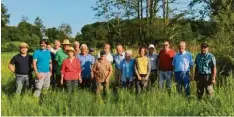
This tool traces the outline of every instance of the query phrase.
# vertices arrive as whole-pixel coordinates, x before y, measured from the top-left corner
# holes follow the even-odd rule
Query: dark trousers
[[[135,79],[136,93],[139,94],[140,94],[142,90],[146,90],[148,87],[148,82],[150,81],[145,79],[146,75],[140,75],[142,79],[140,80],[136,79],[138,78]]]
[[[69,92],[73,91],[78,88],[78,85],[79,81],[77,80],[65,80],[65,87],[68,92]]]
[[[211,76],[212,75],[209,74],[205,75],[198,75],[196,76],[197,84],[197,90],[198,98],[201,99],[204,93],[204,89],[205,90],[207,95],[212,96],[213,94],[213,85],[211,81],[212,81]]]
[[[150,82],[151,86],[154,86],[157,80],[157,70],[152,70],[149,77],[150,78]]]
[[[82,79],[81,88],[93,88],[93,80],[90,78],[84,78],[86,79]]]

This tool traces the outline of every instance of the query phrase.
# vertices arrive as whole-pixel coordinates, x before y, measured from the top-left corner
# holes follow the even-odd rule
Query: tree
[[[8,12],[8,10],[5,5],[1,3],[1,27],[4,27],[8,24],[6,23],[9,23],[10,14],[6,13]]]
[[[45,27],[42,20],[39,18],[41,17],[37,17],[34,22],[34,25],[38,28],[40,29],[41,35],[45,35]]]
[[[45,34],[49,39],[50,41],[51,42],[55,41],[54,40],[59,38],[59,30],[55,27],[50,28],[46,29]]]
[[[72,32],[72,29],[70,25],[65,23],[64,23],[59,26],[59,30],[61,33],[61,37],[63,37],[63,39],[68,38],[69,38]]]

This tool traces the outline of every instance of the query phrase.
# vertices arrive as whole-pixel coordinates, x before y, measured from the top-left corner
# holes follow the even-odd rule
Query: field
[[[191,82],[191,96],[188,101],[182,94],[177,94],[175,87],[175,83],[173,83],[172,94],[169,96],[165,89],[160,90],[156,87],[150,89],[150,90],[139,95],[135,95],[134,89],[129,90],[121,89],[118,90],[118,94],[116,94],[111,90],[107,98],[98,98],[91,92],[87,90],[82,90],[80,89],[73,94],[69,94],[63,91],[59,90],[56,91],[50,90],[43,92],[40,98],[36,98],[32,96],[32,91],[23,92],[22,96],[14,95],[15,79],[14,74],[10,72],[7,67],[11,57],[17,53],[2,53],[1,57],[2,57],[1,81],[2,87],[1,108],[1,112],[3,116],[24,116],[28,115],[33,116],[60,116],[64,115],[75,116],[83,116],[87,115],[92,116],[108,116],[112,115],[127,116],[143,116],[141,115],[150,116],[157,116],[184,115],[182,116],[191,115],[199,115],[203,116],[208,115],[225,115],[234,116],[234,82],[233,78],[229,77],[226,85],[220,86],[215,85],[215,96],[212,98],[208,98],[198,101],[196,97],[196,86],[194,81]],[[217,79],[221,79],[219,76]]]

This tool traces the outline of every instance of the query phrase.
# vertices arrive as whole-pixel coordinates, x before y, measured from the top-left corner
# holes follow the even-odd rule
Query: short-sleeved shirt
[[[191,53],[184,51],[186,52],[181,53],[177,53],[174,57],[172,64],[174,66],[175,70],[175,72],[183,72],[190,71],[191,66],[192,66],[194,65]]]
[[[93,56],[89,54],[85,55],[79,54],[77,55],[77,59],[78,57],[81,63],[81,68],[82,70],[81,75],[82,79],[92,78],[91,77],[91,72],[93,63],[94,65],[95,60],[94,56]]]
[[[26,75],[30,73],[31,71],[32,60],[32,56],[28,54],[25,56],[20,55],[22,54],[18,54],[16,55],[11,59],[10,64],[15,65],[15,73],[18,74]]]
[[[125,53],[123,51],[122,55],[116,54],[114,57],[115,68],[118,69],[120,69],[121,66],[120,65],[121,61],[124,60],[125,56]]]
[[[33,59],[36,60],[37,60],[37,71],[40,72],[47,72],[51,71],[49,69],[51,59],[51,55],[50,51],[46,50],[39,49],[37,50],[33,53]]]
[[[134,68],[135,63],[134,59],[131,59],[128,63],[125,58],[123,61],[122,60],[120,65],[121,67],[121,75],[122,73],[121,81],[125,81],[123,82],[127,81],[127,79],[128,77],[130,82],[133,81],[134,71],[135,71]]]
[[[68,56],[62,49],[61,49],[57,51],[55,57],[55,61],[57,61],[57,65],[56,74],[59,75],[60,75],[60,72],[63,60],[69,57]]]
[[[174,55],[175,57],[176,52],[174,50],[170,49],[169,51],[161,50],[159,54],[159,58],[158,56],[159,60],[159,70],[166,71],[172,71],[173,69],[172,63],[173,59]]]
[[[154,53],[152,55],[148,54],[148,58],[150,59],[151,69],[152,70],[156,70],[157,68],[158,54]]]
[[[98,59],[99,60],[96,60],[95,64],[94,62],[93,70],[98,72],[99,73],[94,73],[95,80],[99,82],[104,82],[106,79],[110,71],[112,71],[112,67],[111,63],[107,60],[102,61]]]
[[[196,55],[195,63],[196,65],[198,75],[199,74],[211,74],[212,72],[212,68],[216,66],[216,60],[214,55],[210,53],[207,53],[203,55],[203,54],[200,53]]]
[[[80,60],[77,58],[73,59],[72,62],[67,58],[68,59],[64,59],[63,64],[62,62],[61,73],[64,74],[64,79],[67,80],[78,80],[79,76],[80,72],[81,74],[81,69]]]
[[[148,67],[150,66],[150,62],[147,56],[142,56],[144,57],[137,57],[136,60],[137,65],[136,63],[137,66],[137,69],[139,74],[148,74],[149,71],[150,73],[150,68],[148,72]]]

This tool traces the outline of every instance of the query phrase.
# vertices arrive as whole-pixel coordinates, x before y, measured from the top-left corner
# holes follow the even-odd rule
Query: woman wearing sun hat
[[[71,91],[78,87],[78,83],[82,81],[81,78],[81,68],[80,61],[77,57],[76,59],[75,53],[75,49],[73,47],[69,47],[67,50],[68,58],[64,59],[62,64],[61,71],[61,81],[60,81],[63,86],[64,83],[66,88],[69,92]]]

